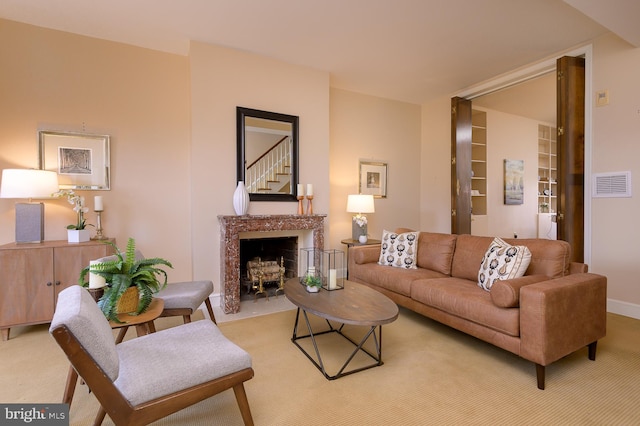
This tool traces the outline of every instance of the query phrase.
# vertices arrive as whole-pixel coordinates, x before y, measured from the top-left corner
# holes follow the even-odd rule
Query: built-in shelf
[[[472,173],[471,182],[471,198],[472,216],[487,215],[487,201],[486,199],[487,189],[487,112],[476,110],[472,110],[472,129],[471,164]]]
[[[540,213],[552,213],[557,211],[557,146],[556,127],[540,124],[538,126],[538,209]]]

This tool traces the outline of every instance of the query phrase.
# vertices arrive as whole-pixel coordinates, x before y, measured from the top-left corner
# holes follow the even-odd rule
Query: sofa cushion
[[[426,232],[420,232],[418,244],[417,267],[423,268],[439,272],[446,275],[450,275],[453,256],[456,244],[457,235]]]
[[[418,242],[419,232],[409,232],[400,234],[384,230],[382,235],[380,255],[378,263],[382,265],[390,266],[407,269],[416,269],[417,265],[416,258],[418,250]]]
[[[526,271],[531,260],[531,253],[526,246],[517,246],[509,244],[496,236],[488,248],[482,260],[478,274],[478,285],[485,290],[490,291],[492,286],[495,281],[516,278],[523,276]]]
[[[408,269],[392,268],[374,263],[369,263],[365,264],[351,264],[349,271],[349,280],[357,282],[362,282],[371,284],[410,298],[410,291],[412,282],[422,279],[435,278],[441,278],[446,276],[437,272],[420,268],[414,269]]]
[[[476,281],[448,277],[424,280],[416,280],[411,285],[411,298],[417,301],[450,314],[490,328],[499,332],[518,337],[520,333],[520,310],[513,308],[508,309],[496,306],[491,299],[491,295],[476,285]]]
[[[453,256],[451,276],[461,278],[477,282],[478,276],[478,269],[481,263],[482,259],[493,239],[493,237],[474,236],[465,234],[463,235],[458,235],[456,242],[455,251]]]
[[[568,242],[560,240],[533,239],[505,239],[503,240],[514,245],[525,245],[530,251],[532,255],[531,262],[525,275],[535,275],[542,274],[554,278],[558,278],[569,275],[571,251],[571,247]]]

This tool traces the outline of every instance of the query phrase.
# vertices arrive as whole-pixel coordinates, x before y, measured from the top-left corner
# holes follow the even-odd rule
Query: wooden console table
[[[80,272],[92,260],[113,254],[113,248],[104,241],[92,241],[80,243],[69,243],[65,240],[28,244],[11,243],[0,246],[0,317],[0,327],[3,341],[9,340],[11,327],[46,323],[52,320],[58,293],[67,287],[77,284]]]

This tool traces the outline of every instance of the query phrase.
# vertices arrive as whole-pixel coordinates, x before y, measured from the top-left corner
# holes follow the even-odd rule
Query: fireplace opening
[[[240,300],[254,299],[257,295],[260,277],[262,279],[263,289],[269,297],[275,296],[280,285],[281,277],[283,281],[296,276],[298,267],[298,236],[288,237],[250,238],[240,240]]]

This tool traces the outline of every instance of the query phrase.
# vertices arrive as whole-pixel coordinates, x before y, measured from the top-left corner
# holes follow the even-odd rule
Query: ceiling
[[[611,30],[631,43],[640,46],[640,2],[634,0],[447,0],[167,0],[0,0],[0,18],[188,56],[190,40],[214,44],[246,51],[329,73],[332,87],[418,104],[452,93],[587,42]]]

